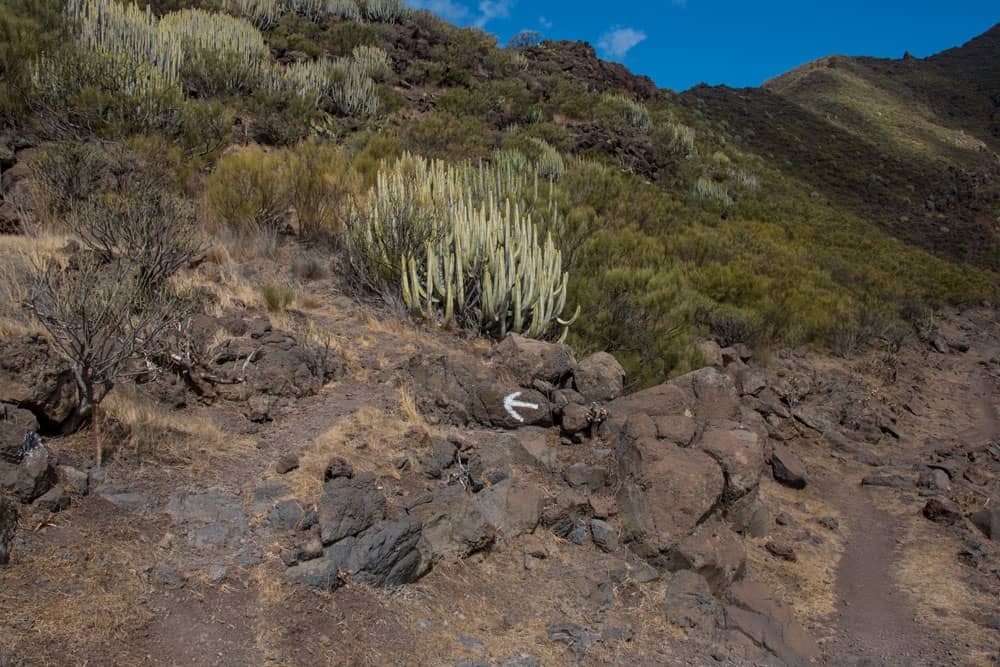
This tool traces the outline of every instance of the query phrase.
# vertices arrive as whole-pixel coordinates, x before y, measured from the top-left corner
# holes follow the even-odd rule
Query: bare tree
[[[102,464],[103,455],[97,407],[117,382],[127,377],[150,372],[148,367],[136,368],[133,361],[150,357],[156,351],[160,333],[178,317],[176,303],[171,297],[148,293],[140,268],[128,261],[117,259],[107,262],[89,253],[81,253],[71,267],[63,267],[52,261],[37,270],[29,306],[49,334],[56,351],[70,363],[77,383],[78,395],[77,418],[81,423],[90,417],[94,425],[97,466]]]
[[[92,197],[74,207],[67,219],[69,226],[81,239],[86,246],[96,253],[105,264],[123,260],[135,268],[137,281],[143,297],[160,289],[175,272],[190,261],[200,249],[197,222],[191,205],[180,197],[155,189],[142,193],[128,193],[124,196]]]

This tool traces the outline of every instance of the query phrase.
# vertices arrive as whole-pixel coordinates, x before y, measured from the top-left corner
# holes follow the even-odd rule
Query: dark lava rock
[[[571,349],[566,344],[550,343],[525,337],[515,334],[510,334],[494,347],[493,353],[494,359],[507,369],[518,383],[523,386],[531,386],[534,380],[539,379],[554,384],[558,384],[573,371],[576,364]]]
[[[949,498],[941,497],[932,498],[927,502],[922,511],[923,516],[932,521],[945,525],[952,525],[959,521],[962,517],[961,511],[957,504]]]
[[[563,476],[566,482],[571,486],[575,488],[585,487],[593,491],[595,491],[605,486],[607,482],[607,472],[605,468],[601,466],[594,466],[583,463],[577,463],[572,465],[564,471]]]
[[[673,574],[665,595],[664,608],[667,622],[682,628],[691,628],[698,627],[710,629],[714,626],[714,616],[717,606],[717,602],[707,581],[699,573],[689,570],[680,570]]]
[[[611,401],[621,396],[623,391],[625,372],[619,362],[610,354],[606,352],[598,352],[582,360],[573,372],[575,389],[589,402],[604,402]]]
[[[1000,510],[996,507],[988,507],[974,513],[969,517],[973,524],[988,538],[995,541],[1000,541]]]
[[[910,487],[914,484],[911,479],[898,475],[868,475],[862,479],[861,485],[866,486],[876,486],[896,488],[905,488]]]
[[[775,480],[784,485],[796,489],[803,489],[807,483],[807,471],[804,463],[782,444],[776,444],[771,459],[772,467]]]
[[[284,454],[276,463],[275,469],[278,474],[285,474],[299,468],[299,460],[297,455],[293,454]]]
[[[340,457],[335,457],[330,460],[325,469],[324,476],[324,481],[340,478],[352,478],[354,475],[353,467],[347,461]]]
[[[67,509],[70,505],[70,499],[68,495],[62,487],[57,485],[44,494],[36,501],[35,505],[39,510],[55,513]]]
[[[605,552],[613,552],[617,550],[619,545],[618,531],[610,524],[600,519],[593,519],[590,523],[593,540],[596,545]]]
[[[547,633],[549,639],[566,644],[573,653],[577,661],[582,660],[589,648],[600,641],[600,634],[589,630],[578,624],[563,621],[553,624],[548,628]]]
[[[784,560],[793,562],[797,561],[797,555],[792,545],[786,542],[770,541],[765,545],[766,550],[772,555],[776,557]]]
[[[29,503],[47,492],[57,481],[57,474],[52,465],[52,456],[47,448],[34,433],[28,433],[21,448],[22,456],[19,464],[12,464],[0,460],[0,489],[11,493],[24,503]]]
[[[370,473],[365,473],[355,478],[337,477],[325,483],[324,490],[317,507],[321,535],[324,545],[339,541],[345,537],[357,535],[385,517],[387,508],[385,497],[377,487],[376,477]]]

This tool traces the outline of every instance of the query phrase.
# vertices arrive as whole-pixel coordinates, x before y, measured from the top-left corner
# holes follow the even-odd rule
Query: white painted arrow
[[[525,402],[516,400],[523,393],[519,391],[511,394],[504,398],[504,407],[510,416],[519,422],[524,423],[524,418],[514,409],[518,407],[523,408],[527,408],[531,410],[536,410],[539,408],[538,404]]]

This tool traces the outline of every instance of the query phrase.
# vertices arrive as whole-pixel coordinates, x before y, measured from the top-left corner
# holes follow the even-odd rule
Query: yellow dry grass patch
[[[805,492],[787,488],[765,478],[761,483],[761,498],[768,507],[775,508],[779,507],[799,525],[806,526],[823,539],[823,544],[817,545],[807,541],[795,543],[797,562],[790,562],[776,559],[764,549],[770,538],[747,538],[747,559],[754,578],[768,585],[780,598],[789,601],[799,619],[816,628],[834,613],[836,606],[836,571],[845,546],[847,530],[842,515],[828,503]],[[813,521],[818,517],[833,517],[839,521],[842,529],[828,532]],[[795,507],[798,502],[803,509]]]
[[[0,570],[0,625],[0,654],[7,652],[13,655],[33,655],[32,646],[44,645],[50,641],[70,646],[124,640],[130,632],[149,620],[149,614],[140,603],[144,593],[142,584],[136,572],[136,555],[127,544],[101,534],[99,545],[92,540],[76,543],[55,553],[50,549],[16,552],[17,566]],[[23,580],[26,572],[45,573],[43,580]]]
[[[110,417],[128,427],[130,432],[129,446],[141,457],[161,458],[165,457],[185,459],[195,462],[237,456],[251,446],[250,440],[237,438],[224,432],[206,417],[200,417],[189,410],[182,412],[173,411],[134,390],[124,386],[115,388],[100,405],[105,420]]]
[[[963,566],[955,556],[961,549],[961,543],[949,531],[921,517],[911,504],[910,507],[894,499],[887,503],[885,509],[898,517],[898,523],[905,531],[902,544],[898,550],[898,559],[895,575],[899,588],[907,593],[914,603],[917,620],[932,627],[942,627],[955,636],[980,637],[983,628],[969,619],[975,618],[978,608],[991,608],[996,605],[996,600],[968,585]]]
[[[300,497],[314,497],[321,494],[325,469],[331,459],[338,456],[350,461],[356,472],[371,472],[379,476],[398,478],[399,474],[392,463],[404,448],[413,446],[418,443],[403,437],[414,429],[429,436],[430,430],[418,412],[411,393],[404,388],[400,394],[400,404],[394,412],[367,406],[340,420],[331,428],[321,435],[300,455],[300,467],[289,475],[296,493]]]
[[[29,297],[31,277],[35,270],[43,266],[46,261],[59,258],[62,250],[72,237],[59,234],[44,234],[35,236],[27,235],[0,235],[0,335],[7,336],[42,331],[40,327],[25,307]]]

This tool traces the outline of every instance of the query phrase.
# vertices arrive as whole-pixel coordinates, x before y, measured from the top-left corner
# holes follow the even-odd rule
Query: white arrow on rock
[[[516,400],[523,393],[519,391],[509,395],[504,398],[504,406],[508,414],[518,422],[523,423],[525,419],[514,409],[519,407],[534,410],[539,408],[539,404],[525,402]]]

